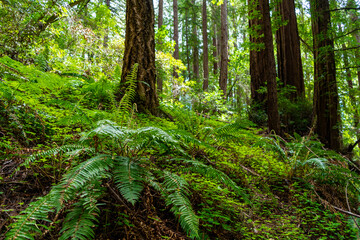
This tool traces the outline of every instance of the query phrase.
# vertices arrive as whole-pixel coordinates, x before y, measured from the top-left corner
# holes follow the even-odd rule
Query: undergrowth
[[[24,172],[33,176],[37,183],[49,183],[47,187],[19,214],[12,220],[8,217],[6,227],[0,228],[0,234],[8,239],[36,239],[40,238],[65,239],[112,239],[113,237],[131,239],[144,237],[181,239],[185,238],[202,239],[357,239],[359,235],[358,227],[360,175],[351,170],[352,162],[340,154],[326,150],[313,136],[294,136],[287,139],[269,135],[261,135],[251,122],[240,119],[228,123],[200,112],[191,111],[176,104],[162,104],[163,118],[138,114],[131,103],[136,85],[136,71],[139,66],[135,65],[128,79],[129,84],[120,103],[115,102],[113,92],[117,83],[104,79],[96,81],[73,74],[62,75],[40,71],[33,67],[26,67],[6,57],[0,59],[0,140],[1,162],[8,163],[17,154],[22,163],[13,174]],[[9,184],[14,177],[0,175],[0,184]],[[12,210],[4,204],[1,214]],[[29,148],[33,154],[18,154]]]

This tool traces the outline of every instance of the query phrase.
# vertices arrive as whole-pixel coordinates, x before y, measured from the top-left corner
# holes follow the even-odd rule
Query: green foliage
[[[304,135],[308,133],[311,124],[312,108],[311,104],[305,99],[297,99],[296,101],[292,100],[287,97],[291,92],[296,90],[289,88],[283,88],[279,96],[278,103],[281,120],[283,127],[288,134],[292,134],[295,132],[301,135]]]

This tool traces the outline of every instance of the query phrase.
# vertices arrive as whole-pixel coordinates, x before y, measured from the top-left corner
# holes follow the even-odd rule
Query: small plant
[[[145,184],[150,185],[162,195],[167,205],[172,206],[171,211],[179,217],[180,225],[190,237],[194,238],[199,236],[198,218],[195,213],[188,198],[189,186],[185,179],[169,171],[163,170],[157,167],[146,157],[148,151],[156,151],[160,153],[169,152],[176,152],[186,155],[177,140],[171,135],[165,131],[154,127],[147,127],[134,130],[121,127],[112,122],[105,120],[99,122],[96,128],[84,134],[78,145],[66,146],[44,152],[29,159],[25,164],[30,164],[36,157],[52,155],[60,151],[68,154],[70,158],[83,155],[91,157],[75,165],[63,178],[59,184],[53,187],[50,193],[34,202],[20,215],[16,217],[17,221],[11,225],[11,229],[7,234],[6,239],[27,239],[40,232],[39,227],[49,228],[40,222],[52,222],[48,217],[51,212],[57,213],[68,208],[68,214],[62,227],[60,239],[90,239],[94,237],[93,227],[96,223],[99,212],[98,201],[103,195],[105,191],[101,183],[110,178],[124,198],[133,205],[137,202]],[[179,159],[173,161],[180,161],[187,165],[189,171],[198,172],[205,176],[214,178],[233,189],[237,194],[242,195],[241,191],[234,182],[223,173],[213,168],[195,160]],[[70,203],[71,207],[67,207]]]

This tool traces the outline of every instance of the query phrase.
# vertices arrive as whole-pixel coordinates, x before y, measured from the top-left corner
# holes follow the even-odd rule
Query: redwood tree
[[[298,31],[294,0],[280,0],[276,6],[277,10],[281,16],[282,21],[287,23],[283,26],[282,26],[277,30],[276,35],[277,50],[278,70],[278,75],[284,87],[289,86],[295,87],[296,91],[292,92],[289,97],[293,100],[300,97],[305,97],[305,89],[301,57],[300,48],[300,43]]]
[[[160,29],[162,27],[163,23],[163,0],[159,0],[159,4],[158,17],[158,29]],[[158,93],[162,93],[163,89],[163,80],[158,74],[157,81],[157,89]]]
[[[221,90],[223,91],[224,97],[226,97],[227,86],[228,70],[228,33],[227,12],[227,0],[224,0],[223,4],[221,6],[221,38],[220,43],[221,47],[220,60],[220,74],[219,85]]]
[[[204,71],[203,90],[206,91],[207,91],[209,83],[208,81],[209,79],[209,75],[208,56],[208,42],[207,23],[207,7],[206,0],[203,0],[202,11],[202,26],[203,46],[203,73]]]
[[[339,126],[340,118],[338,110],[339,101],[336,78],[336,72],[334,52],[334,45],[330,31],[331,18],[329,8],[329,4],[328,0],[310,0],[310,4],[312,19],[313,45],[314,47],[314,67],[315,71],[314,76],[314,114],[315,133],[317,133],[320,139],[325,145],[327,147],[336,150],[340,150],[340,135]]]
[[[268,126],[270,131],[273,130],[278,134],[280,133],[280,119],[278,111],[276,77],[276,73],[273,42],[270,15],[269,4],[268,0],[249,0],[249,10],[250,40],[251,44],[250,55],[251,94],[253,107],[253,110],[264,110],[267,112],[268,120]],[[265,93],[263,89],[266,85],[267,93]]]
[[[125,48],[122,71],[121,86],[118,96],[121,97],[124,87],[126,87],[126,77],[130,72],[134,64],[138,62],[139,66],[137,76],[137,86],[135,99],[134,101],[137,105],[137,109],[141,112],[149,113],[157,115],[159,103],[156,92],[155,53],[154,10],[152,0],[126,0],[126,23]]]

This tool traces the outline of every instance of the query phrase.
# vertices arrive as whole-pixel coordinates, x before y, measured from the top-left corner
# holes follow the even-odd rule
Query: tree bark
[[[108,47],[109,33],[109,28],[107,27],[105,31],[105,33],[103,43],[104,48],[107,48]],[[105,0],[106,7],[107,6],[110,10],[111,0]]]
[[[140,1],[136,0],[126,0],[126,24],[125,47],[121,80],[121,87],[118,93],[118,100],[122,97],[126,83],[126,78],[135,63],[139,64],[137,76],[137,87],[134,101],[137,105],[138,112],[150,113],[156,115],[158,114],[158,108],[159,104],[156,92],[155,54],[154,9],[152,0],[144,0]]]
[[[276,7],[278,12],[280,13],[283,21],[287,21],[286,25],[279,28],[276,33],[277,50],[278,68],[278,75],[284,87],[291,86],[295,87],[296,91],[289,95],[290,99],[294,100],[298,98],[305,98],[305,89],[301,57],[300,48],[300,43],[298,31],[294,0],[282,0],[278,2]]]
[[[340,117],[338,110],[339,103],[336,76],[336,72],[334,52],[334,44],[329,31],[331,22],[329,8],[329,4],[328,0],[311,0],[310,4],[312,19],[313,45],[314,47],[314,67],[315,71],[314,76],[314,119],[315,129],[314,131],[318,136],[321,142],[325,144],[326,147],[335,150],[340,150],[340,133],[339,129]]]
[[[342,55],[343,59],[344,66],[345,70],[345,75],[346,81],[348,85],[349,91],[349,97],[351,101],[351,103],[350,103],[354,108],[354,126],[356,129],[359,123],[359,117],[357,109],[357,101],[354,94],[354,90],[352,78],[351,69],[348,67],[350,66],[349,61],[349,57],[347,51],[345,50]],[[343,32],[342,27],[339,23],[338,29],[340,34]],[[344,42],[342,45],[343,50],[344,49],[346,49],[346,45]]]
[[[216,75],[218,71],[218,41],[217,37],[218,33],[217,24],[216,18],[217,19],[216,9],[216,5],[214,6],[213,4],[212,8],[212,12],[213,26],[212,25],[213,33],[212,39],[213,49],[213,73]]]
[[[198,44],[197,25],[197,16],[196,5],[195,0],[193,0],[192,3],[192,15],[193,33],[192,43],[193,47],[193,68],[194,78],[197,80],[195,81],[199,81],[200,76],[199,69],[199,51]]]
[[[161,27],[163,24],[163,0],[159,0],[159,4],[158,19],[158,28],[162,28]]]
[[[173,0],[173,11],[174,29],[174,35],[175,49],[173,55],[173,56],[175,59],[179,59],[179,41],[178,16],[178,4],[177,0]],[[173,82],[173,95],[174,99],[178,99],[179,97],[179,89],[175,79]],[[177,72],[175,68],[173,71],[173,78],[177,78],[179,77]]]
[[[220,74],[219,85],[223,93],[225,99],[226,97],[227,90],[228,66],[228,33],[227,12],[227,0],[224,0],[223,4],[221,6],[221,49],[220,70]]]
[[[249,23],[252,34],[250,34],[250,41],[252,46],[250,50],[250,66],[252,103],[255,110],[266,110],[268,118],[268,127],[270,131],[275,131],[276,134],[280,134],[280,119],[278,111],[276,76],[276,71],[274,53],[270,15],[269,4],[268,0],[249,0],[249,12],[250,18]],[[262,90],[266,85],[267,93]]]
[[[177,0],[173,0],[173,11],[174,29],[174,36],[175,46],[175,50],[173,54],[173,56],[175,59],[179,59],[179,39],[178,18],[178,5]],[[174,76],[178,77],[176,73],[175,74]]]
[[[208,81],[209,79],[209,75],[208,56],[208,42],[207,23],[207,9],[206,0],[203,0],[202,11],[202,26],[203,46],[203,69],[204,75],[203,86],[203,90],[207,92],[209,83]]]
[[[158,29],[160,29],[162,27],[163,23],[163,0],[159,0],[159,4],[158,21]],[[163,91],[163,80],[158,74],[157,81],[157,92],[161,94]],[[161,44],[163,43],[158,43]]]

